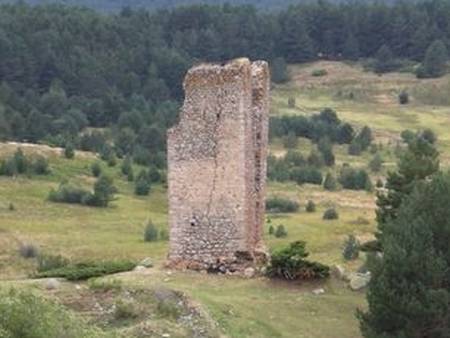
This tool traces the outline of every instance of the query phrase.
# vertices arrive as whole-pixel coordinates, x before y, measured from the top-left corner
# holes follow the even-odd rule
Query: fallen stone
[[[325,293],[325,290],[322,288],[318,288],[320,289],[316,289],[311,292],[315,295],[321,295]]]
[[[137,265],[134,269],[134,271],[139,272],[145,271],[146,269],[146,267],[139,265]]]
[[[59,288],[61,284],[58,280],[54,278],[49,278],[51,279],[46,280],[45,284],[45,288],[48,290],[54,290]]]
[[[137,265],[140,266],[147,268],[150,268],[154,266],[153,261],[152,262],[151,258],[148,257],[144,259]]]
[[[256,272],[254,268],[250,267],[244,270],[244,276],[247,278],[253,278],[255,276]]]
[[[371,278],[371,276],[370,272],[369,272],[365,274],[361,274],[359,273],[353,274],[353,276],[350,281],[350,288],[354,291],[358,291],[367,287],[370,282]]]
[[[333,276],[337,278],[338,279],[342,280],[345,278],[346,274],[345,268],[340,265],[334,265],[331,270]]]

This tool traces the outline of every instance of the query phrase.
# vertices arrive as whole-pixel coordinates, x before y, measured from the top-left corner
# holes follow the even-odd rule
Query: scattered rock
[[[247,278],[253,278],[255,276],[256,272],[254,268],[250,267],[244,270],[244,276]]]
[[[350,287],[353,291],[357,291],[362,289],[366,287],[369,283],[371,279],[371,275],[370,272],[368,272],[364,274],[359,273],[353,274],[351,279],[350,282]]]
[[[333,276],[341,280],[345,279],[346,276],[346,272],[344,268],[340,265],[334,265],[331,270]]]
[[[318,288],[320,289],[316,289],[311,292],[315,295],[321,295],[325,293],[325,290],[322,288]]]
[[[165,333],[161,335],[163,336],[161,337],[166,338],[170,338],[170,334],[166,333]]]
[[[51,278],[45,281],[45,288],[48,290],[54,290],[59,288],[61,284],[58,280],[54,278]]]
[[[139,266],[147,268],[150,268],[154,266],[153,261],[152,262],[151,258],[148,257],[144,259],[137,265]]]
[[[134,271],[139,272],[145,271],[146,269],[146,267],[139,265],[137,265],[134,269]]]

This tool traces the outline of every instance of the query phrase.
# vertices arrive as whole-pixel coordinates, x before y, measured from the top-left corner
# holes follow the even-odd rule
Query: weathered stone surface
[[[346,275],[346,272],[344,268],[340,265],[334,265],[331,270],[332,275],[336,278],[341,280],[345,279]]]
[[[367,287],[370,282],[371,278],[371,275],[369,271],[368,273],[364,274],[357,273],[353,274],[349,284],[351,289],[354,291],[357,291]]]
[[[59,288],[61,284],[58,280],[54,278],[51,278],[46,280],[44,285],[47,290],[54,290]]]
[[[205,64],[194,67],[188,73],[184,81],[185,99],[178,124],[168,131],[168,169],[170,246],[169,259],[174,267],[221,272],[253,265],[260,256],[261,248],[265,248],[262,239],[265,205],[266,167],[268,136],[268,121],[270,76],[267,63],[259,61],[252,63],[247,59],[238,59],[224,65]]]

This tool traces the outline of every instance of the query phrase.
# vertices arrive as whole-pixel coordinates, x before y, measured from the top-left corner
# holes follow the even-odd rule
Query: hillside
[[[351,291],[345,283],[334,278],[320,283],[289,284],[261,278],[249,280],[231,276],[220,276],[168,270],[164,268],[168,241],[143,242],[144,226],[150,218],[159,229],[167,229],[167,203],[166,190],[163,184],[154,184],[149,197],[138,197],[133,193],[134,187],[120,172],[120,162],[112,168],[102,161],[103,171],[113,178],[119,192],[115,201],[106,209],[67,204],[57,204],[47,200],[48,193],[65,179],[81,187],[91,187],[95,179],[91,173],[91,165],[99,159],[91,152],[77,152],[73,160],[61,158],[61,149],[38,145],[1,143],[0,158],[10,155],[20,146],[28,156],[42,155],[49,159],[52,174],[45,176],[0,177],[0,280],[0,286],[17,285],[16,279],[25,288],[31,285],[40,293],[59,301],[72,311],[88,319],[90,323],[117,332],[128,332],[130,336],[148,335],[158,337],[168,333],[173,337],[195,336],[186,317],[166,317],[160,314],[153,297],[162,289],[182,292],[186,306],[197,314],[192,317],[203,331],[200,337],[254,337],[361,338],[354,309],[365,307],[365,293]],[[399,133],[406,128],[414,130],[430,127],[438,134],[438,144],[445,167],[450,163],[450,140],[448,106],[449,76],[436,80],[418,80],[410,74],[396,73],[380,76],[364,71],[361,66],[337,62],[322,61],[299,66],[290,66],[291,81],[284,85],[275,85],[272,94],[272,117],[283,114],[307,116],[326,107],[335,108],[339,117],[359,129],[365,124],[374,130],[375,144],[384,144],[379,150],[385,160],[381,173],[371,173],[372,180],[385,177],[387,170],[395,168],[395,150],[400,140]],[[330,192],[317,185],[298,185],[292,182],[269,182],[269,196],[282,196],[300,203],[300,211],[288,214],[269,214],[265,230],[266,241],[272,250],[296,240],[306,240],[313,259],[328,264],[340,264],[350,271],[358,269],[364,263],[364,254],[357,261],[347,262],[342,259],[342,246],[347,234],[353,234],[363,241],[371,240],[375,225],[374,216],[375,200],[374,192],[344,190]],[[59,254],[77,261],[127,258],[135,260],[151,257],[155,267],[100,279],[103,286],[93,286],[89,283],[65,283],[55,291],[46,290],[46,281],[26,280],[36,267],[36,260],[21,258],[18,248],[24,244],[32,244],[42,252],[55,255]],[[373,155],[368,150],[360,156],[348,156],[347,145],[335,145],[336,167],[321,169],[337,173],[344,162],[356,168],[366,168]],[[148,315],[126,320],[113,319],[108,311],[117,300],[130,300],[130,295],[136,307]],[[276,238],[268,234],[269,224],[286,226],[288,237]],[[280,139],[272,139],[271,153],[279,157],[287,152]],[[339,220],[327,221],[322,220],[323,211],[332,206],[337,208]],[[295,149],[306,155],[314,148],[310,140],[302,138]],[[398,92],[406,89],[411,95],[411,102],[403,107],[398,102]],[[316,213],[305,213],[305,204],[312,199],[317,205]],[[120,284],[119,291],[106,291],[111,280]],[[319,77],[311,75],[317,69],[326,69],[327,75]],[[326,293],[318,296],[311,292],[322,287]],[[288,105],[288,98],[295,98],[295,108]],[[139,296],[149,297],[145,304],[141,303]],[[135,172],[143,167],[135,165]],[[8,208],[12,202],[14,210]]]
[[[280,9],[288,7],[289,5],[309,2],[311,0],[226,0],[228,1],[222,0],[102,0],[98,1],[86,0],[27,0],[24,2],[34,5],[38,5],[52,3],[58,3],[73,6],[81,6],[103,11],[118,11],[126,7],[133,8],[160,9],[171,8],[181,6],[187,6],[197,4],[220,5],[226,4],[237,5],[252,5],[261,9]],[[0,3],[12,3],[17,2],[14,0],[0,0]],[[342,0],[333,0],[329,2],[339,2]]]

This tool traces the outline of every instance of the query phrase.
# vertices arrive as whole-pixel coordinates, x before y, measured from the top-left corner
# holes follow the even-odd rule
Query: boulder
[[[312,291],[313,294],[317,296],[320,295],[324,294],[325,292],[326,291],[322,288],[318,288],[320,289],[316,289]]]
[[[152,261],[151,258],[148,257],[144,259],[137,265],[140,266],[147,268],[150,268],[154,266]]]
[[[357,291],[367,287],[371,279],[371,275],[370,272],[364,274],[358,273],[353,274],[353,275],[350,281],[350,287],[353,291]]]
[[[46,280],[44,285],[47,290],[54,290],[59,288],[61,284],[58,280],[54,278],[51,278]]]
[[[332,275],[336,278],[340,280],[344,280],[346,276],[346,270],[340,265],[334,265],[331,270]]]
[[[247,278],[253,278],[255,276],[256,272],[257,271],[253,268],[251,267],[244,269],[244,276]]]

